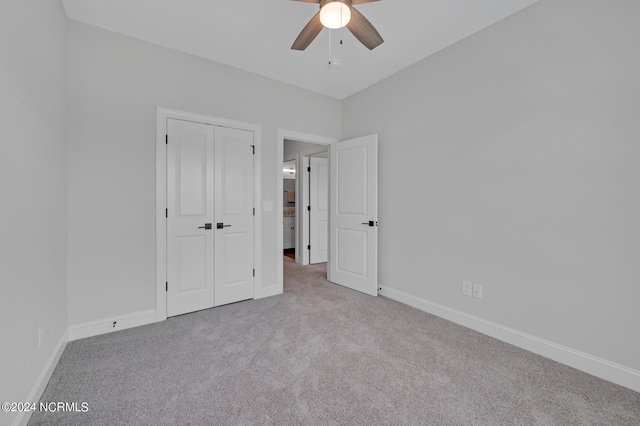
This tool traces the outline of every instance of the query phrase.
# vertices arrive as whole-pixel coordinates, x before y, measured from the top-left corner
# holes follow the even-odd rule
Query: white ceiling
[[[302,29],[318,10],[319,5],[287,0],[62,0],[69,18],[205,58],[336,98],[343,99],[432,54],[536,2],[538,0],[386,0],[355,6],[378,30],[385,42],[371,52],[357,41],[345,28],[337,30],[324,29],[312,44],[304,51],[294,51],[289,48]],[[328,59],[340,59],[341,66],[329,70]]]

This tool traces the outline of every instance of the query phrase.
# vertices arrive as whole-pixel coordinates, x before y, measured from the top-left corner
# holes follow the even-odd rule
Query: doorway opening
[[[297,178],[296,161],[295,158],[285,162],[283,166],[283,251],[285,256],[290,258],[295,261],[296,257],[296,219],[297,215],[296,206],[296,194],[300,193],[296,191],[297,183]],[[287,141],[285,141],[285,153],[287,148]]]
[[[284,276],[283,214],[279,207],[284,203],[283,168],[284,161],[295,159],[297,171],[307,166],[304,160],[308,159],[310,165],[315,154],[327,148],[329,153],[326,173],[328,178],[327,225],[327,277],[329,281],[376,297],[378,291],[377,272],[378,221],[377,170],[378,134],[373,134],[335,143],[337,140],[279,130],[277,144],[278,183],[277,200],[278,235],[277,270],[277,287],[283,292]],[[308,246],[307,237],[314,238],[312,233],[300,232],[304,227],[306,215],[301,213],[305,207],[310,211],[312,206],[301,199],[302,179],[297,179],[296,192],[296,245],[304,249],[296,253],[296,263],[307,264]],[[308,151],[287,152],[293,158],[284,158],[285,140],[297,143],[324,145],[318,149],[312,145]]]
[[[338,140],[335,139],[283,130],[279,130],[277,159],[281,178],[277,181],[280,187],[277,192],[278,198],[275,205],[281,207],[278,211],[278,274],[277,278],[279,286],[283,286],[284,276],[283,264],[286,258],[301,265],[309,265],[310,228],[309,215],[309,178],[308,169],[311,156],[327,156],[328,146]]]
[[[327,240],[328,188],[328,147],[324,145],[285,139],[283,152],[283,249],[284,255],[293,259],[300,265],[307,265],[311,263],[326,263]]]

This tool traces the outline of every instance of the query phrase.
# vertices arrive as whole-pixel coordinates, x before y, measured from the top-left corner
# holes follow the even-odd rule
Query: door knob
[[[197,228],[199,229],[212,229],[212,224],[210,223],[205,223],[205,225],[200,227]]]
[[[367,225],[371,227],[377,226],[375,225],[378,224],[373,221],[367,221],[369,222],[364,222],[361,224]]]
[[[217,224],[216,228],[219,229],[221,229],[225,227],[229,227],[232,225],[225,225],[222,223],[217,223],[216,226]]]

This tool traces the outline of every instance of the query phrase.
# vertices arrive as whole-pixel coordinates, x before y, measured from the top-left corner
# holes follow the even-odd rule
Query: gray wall
[[[340,129],[340,102],[336,100],[223,65],[83,24],[71,21],[69,31],[69,320],[72,325],[155,308],[155,113],[158,106],[262,125],[262,193],[265,200],[276,200],[278,172],[276,165],[277,128],[338,138]],[[278,209],[263,213],[262,256],[263,286],[276,285],[277,246],[276,223]]]
[[[343,101],[342,139],[379,132],[380,233],[379,274],[380,284],[636,369],[640,369],[640,342],[638,338],[640,287],[640,167],[640,54],[638,50],[640,2],[625,0],[545,0]],[[461,279],[484,285],[483,301],[460,295]]]
[[[0,326],[2,346],[0,350],[0,401],[24,401],[64,334],[67,324],[66,249],[67,220],[66,129],[66,41],[67,21],[60,1],[4,0],[0,3],[0,118],[2,125],[0,140],[0,282],[2,293],[0,297]],[[0,424],[10,424],[15,418],[13,414],[0,412]],[[50,330],[45,334],[42,347],[38,349],[38,325]]]

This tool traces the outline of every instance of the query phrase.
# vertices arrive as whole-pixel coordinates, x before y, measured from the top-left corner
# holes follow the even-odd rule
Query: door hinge
[[[309,250],[311,250],[311,245],[308,245],[307,248]]]
[[[310,211],[311,210],[311,206],[308,206],[307,210]]]
[[[168,282],[166,282],[166,284],[165,291],[168,292]]]
[[[168,144],[168,134],[164,135],[166,136],[165,141],[166,144]]]
[[[252,149],[252,154],[255,155],[255,145],[251,145]]]
[[[309,173],[311,171],[311,167],[308,167],[307,170]]]
[[[255,216],[255,206],[253,209],[253,216]]]
[[[255,278],[255,267],[253,270],[253,275]]]
[[[169,208],[165,209],[165,217],[168,218],[168,209]]]

